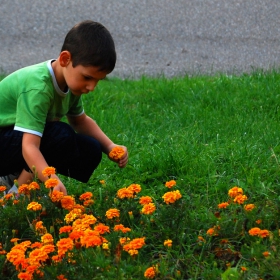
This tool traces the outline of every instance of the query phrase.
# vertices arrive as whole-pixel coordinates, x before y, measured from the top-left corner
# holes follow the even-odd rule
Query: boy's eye
[[[91,80],[92,78],[93,77],[85,76],[84,75],[84,79],[87,80]]]

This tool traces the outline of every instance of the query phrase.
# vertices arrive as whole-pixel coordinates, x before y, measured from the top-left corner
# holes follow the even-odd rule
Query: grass
[[[249,75],[231,76],[226,75],[183,77],[168,79],[143,77],[138,80],[124,80],[113,78],[100,82],[96,90],[83,98],[86,113],[93,118],[113,141],[128,147],[130,158],[128,166],[124,169],[120,169],[105,157],[86,185],[64,177],[69,192],[78,200],[83,192],[93,192],[95,203],[86,209],[103,223],[110,226],[111,232],[106,237],[110,243],[110,251],[97,247],[83,250],[73,249],[73,262],[65,260],[61,265],[42,265],[39,270],[43,271],[46,279],[53,279],[61,273],[68,279],[76,279],[78,272],[80,279],[145,279],[144,273],[147,268],[154,266],[157,279],[279,279],[279,269],[279,175],[280,133],[279,126],[280,72],[275,70],[268,72],[257,71]],[[46,217],[21,208],[22,216],[15,221],[14,217],[19,213],[10,204],[0,211],[0,221],[3,226],[2,243],[5,250],[9,251],[13,245],[8,240],[13,237],[35,241],[41,239],[33,228],[27,230],[26,215],[29,219],[43,220],[49,230],[52,225],[59,240],[58,228],[62,226],[54,221],[54,216],[62,220],[68,211],[54,207],[41,190],[41,200],[48,213]],[[145,237],[146,245],[141,248],[137,256],[131,256],[126,252],[119,252],[118,239],[120,235],[113,231],[114,223],[105,217],[105,212],[111,208],[118,208],[121,213],[119,222],[133,230],[125,235],[131,238]],[[116,191],[132,184],[140,184],[142,191],[133,198],[119,199]],[[142,207],[138,201],[140,196],[151,196],[157,210],[151,215],[140,214]],[[6,256],[2,255],[2,279],[18,279],[13,266],[5,261]],[[237,185],[248,198],[243,204],[234,203],[227,191]],[[179,190],[183,197],[171,204],[164,203],[162,197],[167,191]],[[268,237],[251,236],[249,230],[255,227],[269,231]],[[165,182],[176,180],[176,186],[169,190],[165,186]],[[251,212],[244,209],[245,204],[254,204],[255,208]],[[172,247],[167,247],[162,244],[168,239],[172,240]],[[229,202],[229,206],[224,209],[217,206],[223,202]],[[106,180],[106,185],[100,184],[99,180]]]

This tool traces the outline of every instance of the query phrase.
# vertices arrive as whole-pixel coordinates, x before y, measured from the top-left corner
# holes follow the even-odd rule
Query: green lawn
[[[68,280],[76,278],[78,274],[81,279],[146,279],[143,272],[154,265],[155,279],[280,279],[279,267],[280,263],[279,213],[280,197],[279,184],[280,136],[279,124],[280,84],[280,71],[261,72],[257,71],[249,75],[231,76],[226,75],[183,77],[168,79],[143,77],[138,80],[124,80],[113,78],[101,81],[94,92],[83,97],[85,110],[114,142],[128,147],[130,157],[128,167],[120,169],[105,157],[86,185],[64,177],[69,194],[75,195],[76,200],[83,192],[92,192],[95,203],[87,210],[110,228],[110,233],[105,238],[109,240],[109,250],[99,247],[73,251],[73,262],[65,260],[62,266],[50,264],[40,267],[47,280],[62,273]],[[145,237],[145,244],[134,257],[125,251],[119,253],[118,239],[125,236],[132,239]],[[0,222],[7,227],[2,234],[2,243],[8,252],[11,248],[6,239],[13,237],[12,231],[19,223],[7,222],[7,215],[16,215],[11,205],[0,212]],[[47,201],[43,202],[47,210],[52,213],[52,217],[40,217],[48,227],[53,226],[56,231],[63,225],[55,222],[54,217],[62,219],[68,211],[57,209]],[[131,232],[121,235],[113,230],[114,222],[105,218],[105,212],[111,208],[120,209],[119,223],[131,228]],[[118,199],[117,191],[132,184],[139,184],[142,190],[132,198]],[[140,196],[150,196],[157,209],[150,215],[143,214],[139,202]],[[166,204],[162,197],[165,193],[177,190],[183,195],[174,203]],[[17,238],[39,240],[33,230],[27,232],[21,224]],[[228,191],[237,185],[239,192],[246,196],[240,204],[228,195]],[[171,189],[165,188],[165,182],[176,180],[176,186]],[[1,267],[13,271],[11,265],[4,264],[5,255]],[[6,279],[18,279],[15,273],[10,272]],[[261,233],[254,235],[249,230],[257,227]],[[172,240],[172,247],[163,246],[165,240]],[[230,203],[225,209],[217,206],[222,202]],[[243,208],[247,204],[253,204],[251,212]],[[99,180],[106,180],[102,185]],[[55,240],[60,239],[57,233]]]

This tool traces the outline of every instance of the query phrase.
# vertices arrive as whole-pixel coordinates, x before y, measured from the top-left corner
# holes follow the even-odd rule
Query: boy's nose
[[[86,88],[88,89],[86,90],[93,91],[94,90],[97,84],[97,82],[93,82],[89,84],[88,84]]]

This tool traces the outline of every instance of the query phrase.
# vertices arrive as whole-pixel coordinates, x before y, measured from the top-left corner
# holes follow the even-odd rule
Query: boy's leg
[[[77,134],[70,125],[62,122],[52,122],[46,124],[41,143],[40,149],[48,164],[56,168],[57,173],[73,178],[82,182],[87,182],[92,174],[100,162],[102,157],[102,151],[99,142],[93,138],[85,135]]]

